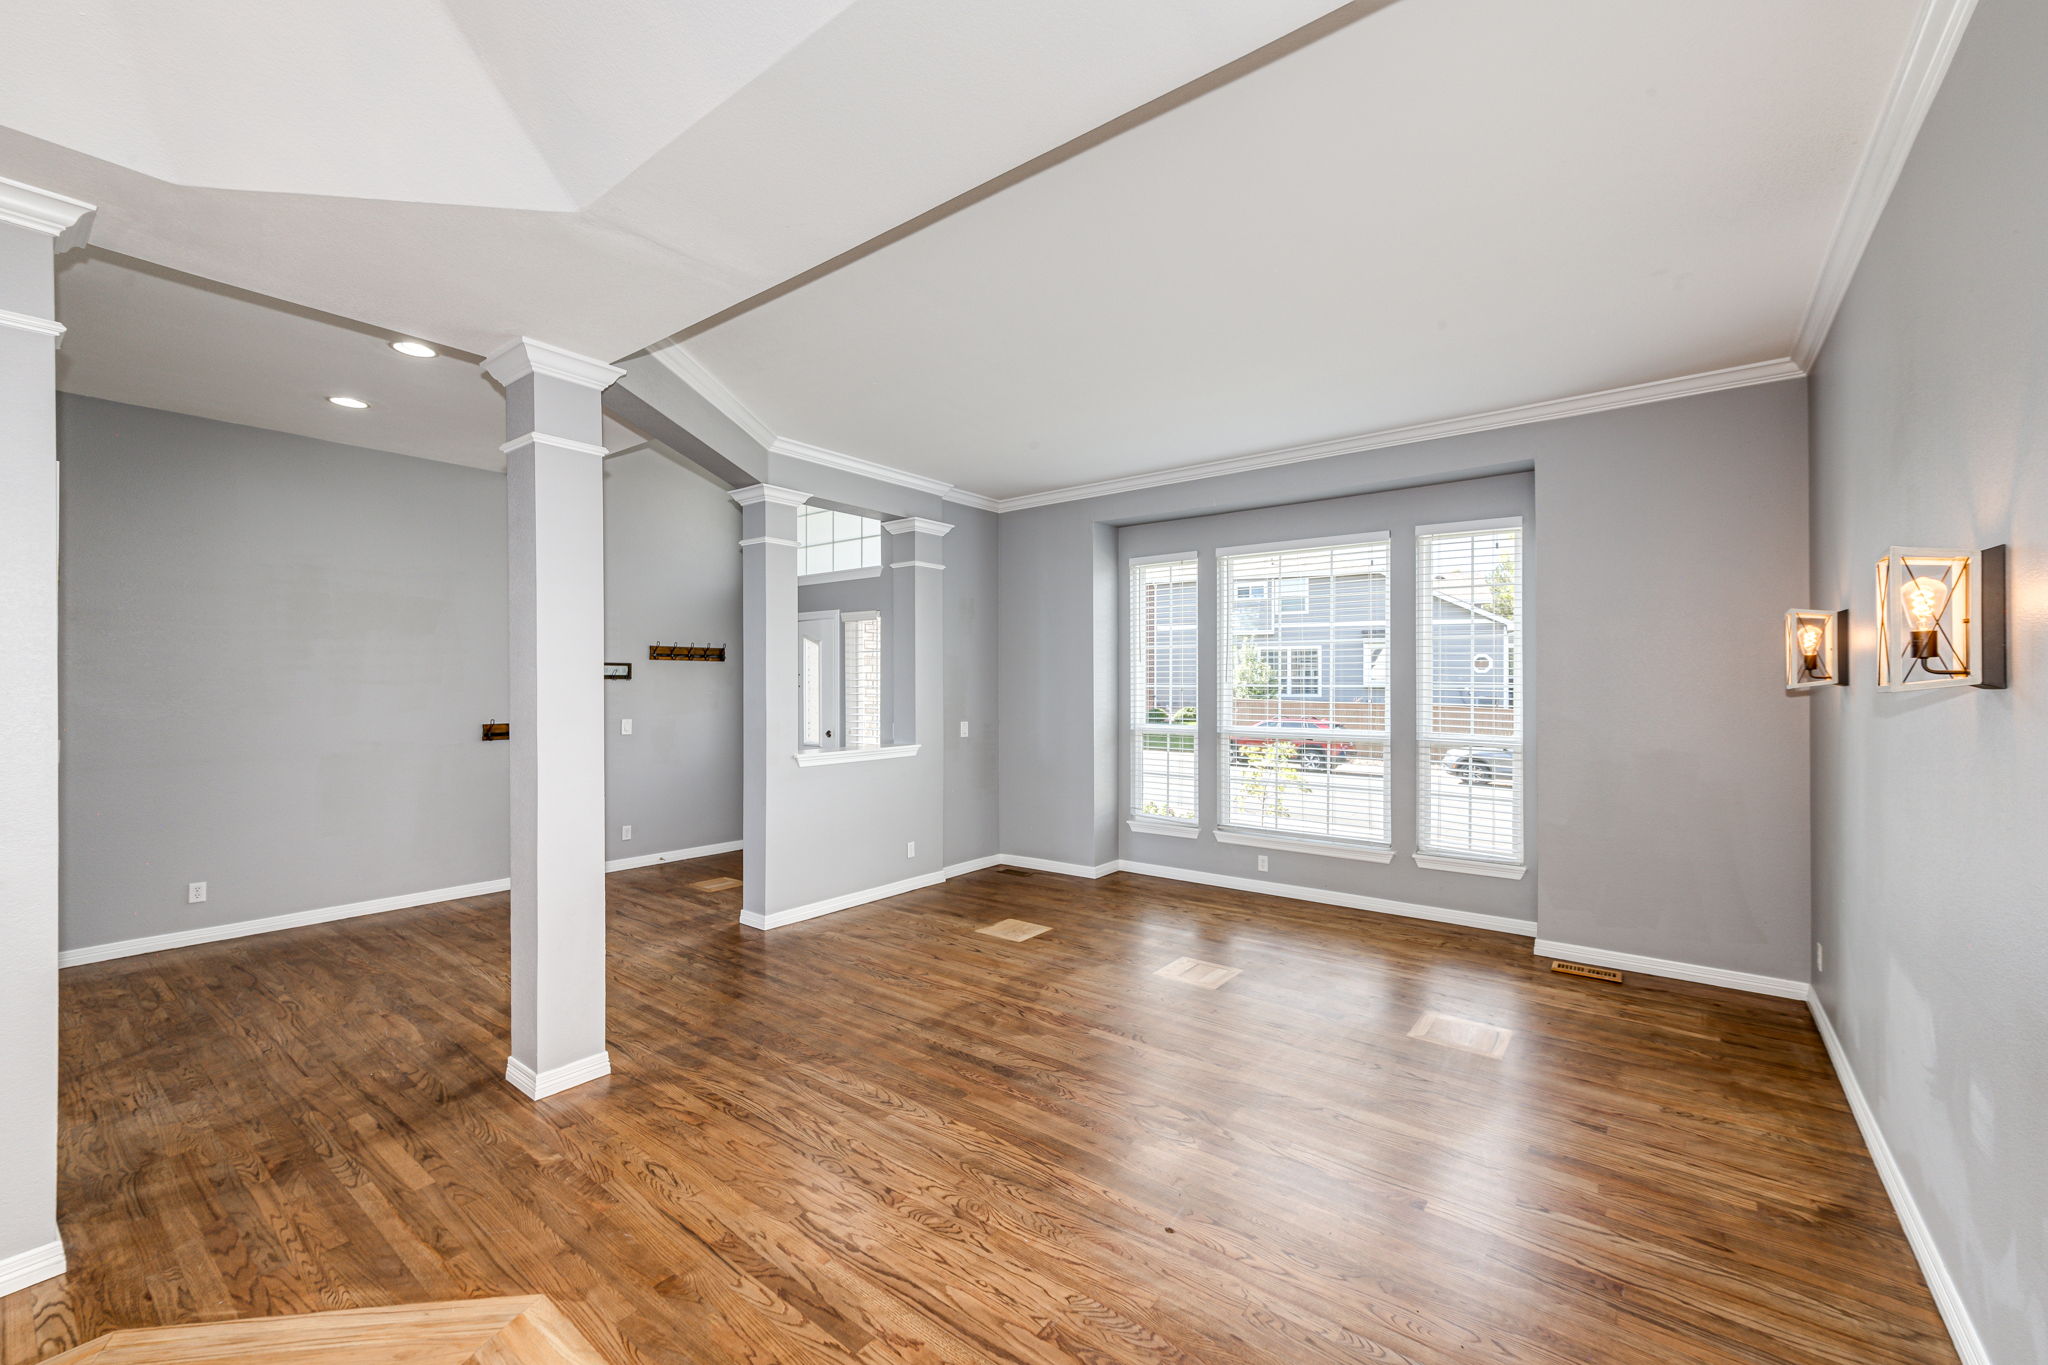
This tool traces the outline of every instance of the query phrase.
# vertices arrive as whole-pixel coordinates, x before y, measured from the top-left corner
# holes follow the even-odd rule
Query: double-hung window
[[[1523,530],[1519,517],[1501,520],[1417,528],[1418,859],[1433,857],[1517,867],[1523,860],[1524,734],[1524,661]]]
[[[1191,554],[1134,559],[1130,565],[1130,754],[1129,787],[1131,820],[1191,834],[1197,829],[1199,798],[1197,737],[1199,620],[1197,559]]]
[[[1328,541],[1226,550],[1218,554],[1219,680],[1219,840],[1236,833],[1384,850],[1391,841],[1388,795],[1389,541],[1385,535],[1356,535]]]

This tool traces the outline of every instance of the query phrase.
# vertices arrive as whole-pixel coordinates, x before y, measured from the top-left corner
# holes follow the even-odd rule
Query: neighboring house
[[[1232,586],[1230,660],[1248,653],[1264,666],[1259,692],[1271,687],[1270,697],[1241,697],[1237,714],[1250,721],[1261,719],[1259,701],[1269,701],[1271,716],[1311,716],[1368,729],[1384,728],[1389,689],[1389,583],[1384,573],[1239,581]],[[1519,634],[1515,621],[1441,590],[1434,595],[1430,648],[1435,663],[1433,700],[1442,721],[1459,712],[1510,708],[1516,694]],[[1148,587],[1143,627],[1149,634],[1150,674],[1142,704],[1148,713],[1168,717],[1214,693],[1198,667],[1195,625],[1197,584],[1167,583]]]

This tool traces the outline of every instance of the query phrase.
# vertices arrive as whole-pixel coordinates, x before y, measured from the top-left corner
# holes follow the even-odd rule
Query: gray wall
[[[87,947],[503,878],[507,870],[507,746],[479,742],[477,724],[506,717],[506,534],[503,477],[487,472],[86,398],[61,399],[64,599],[64,948]],[[738,516],[721,485],[648,449],[606,461],[607,657],[635,662],[633,681],[607,685],[607,857],[623,859],[739,838]],[[680,640],[734,645],[728,664],[654,663],[645,658],[648,643]],[[185,887],[207,880],[209,901],[188,905]]]
[[[2048,1360],[2048,1000],[2048,909],[2039,854],[2048,808],[2048,274],[2048,9],[2035,0],[1982,0],[1828,340],[1813,383],[1813,605],[1852,609],[1853,685],[1809,694],[1814,720],[1816,931],[1826,957],[1817,992],[1993,1361],[2005,1365]],[[2012,546],[2011,690],[1884,694],[1873,687],[1873,563],[1889,544],[1974,547]]]
[[[1534,630],[1530,692],[1536,817],[1529,839],[1541,860],[1536,916],[1545,939],[1804,981],[1810,928],[1806,709],[1782,693],[1781,614],[1805,593],[1806,412],[1803,382],[1789,381],[1007,513],[1001,517],[998,657],[1002,710],[1000,811],[1002,851],[1094,866],[1118,857],[1119,589],[1114,539],[1119,525],[1272,506],[1534,469],[1536,510],[1526,570]]]
[[[507,863],[506,746],[480,743],[478,723],[507,714],[504,479],[487,472],[86,398],[64,397],[60,409],[63,515],[63,946],[89,946],[504,877]],[[187,904],[186,883],[208,881],[209,901]]]
[[[649,448],[609,458],[605,465],[606,569],[606,658],[634,664],[631,680],[606,684],[607,858],[616,860],[737,841],[740,836],[740,596],[739,514],[722,484]],[[648,660],[647,646],[656,643],[727,644],[728,660],[722,663]],[[634,734],[620,735],[622,718],[634,719]],[[632,841],[619,838],[625,824],[635,827]]]
[[[1359,532],[1389,532],[1392,565],[1389,634],[1395,665],[1390,711],[1393,841],[1402,854],[1389,864],[1373,864],[1291,851],[1216,843],[1207,833],[1192,840],[1130,830],[1121,821],[1122,857],[1144,863],[1243,877],[1258,877],[1256,858],[1267,855],[1271,881],[1535,922],[1538,849],[1528,840],[1525,877],[1519,881],[1419,868],[1404,852],[1415,847],[1417,797],[1413,780],[1415,714],[1412,669],[1415,652],[1414,534],[1416,526],[1506,516],[1533,517],[1533,478],[1526,472],[1191,519],[1180,519],[1123,527],[1119,539],[1119,559],[1193,549],[1212,563],[1215,549]],[[1211,745],[1202,744],[1201,782],[1203,810],[1216,811],[1219,781]],[[1202,711],[1213,712],[1213,671],[1200,667]],[[1540,760],[1532,733],[1529,750],[1532,772]],[[1205,658],[1213,659],[1217,641],[1206,640]],[[1128,807],[1128,773],[1118,809]],[[1543,627],[1539,620],[1531,628],[1532,644]],[[1127,622],[1117,631],[1120,640],[1128,638]],[[1127,702],[1119,702],[1118,715],[1127,714]]]

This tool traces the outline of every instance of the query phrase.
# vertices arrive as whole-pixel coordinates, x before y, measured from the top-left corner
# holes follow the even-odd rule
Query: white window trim
[[[807,586],[879,577],[885,568],[881,564],[857,569],[825,572],[813,574],[799,575],[798,582],[800,586]]]
[[[886,745],[875,748],[801,751],[794,755],[799,766],[824,766],[859,762],[914,757],[919,751],[922,745],[914,743],[903,745]]]
[[[1271,661],[1277,677],[1283,681],[1276,682],[1276,698],[1283,700],[1324,700],[1331,690],[1326,680],[1328,659],[1324,644],[1318,642],[1294,644],[1276,643],[1254,644],[1253,649],[1260,655],[1277,654],[1283,651],[1294,653],[1314,653],[1316,657],[1316,688],[1311,692],[1289,691],[1284,684],[1284,679],[1293,673],[1292,666],[1282,669],[1276,661]]]
[[[1391,862],[1394,856],[1393,848],[1361,843],[1327,841],[1279,836],[1264,832],[1253,834],[1222,825],[1210,832],[1218,843],[1264,848],[1382,864]]]
[[[1434,535],[1504,529],[1524,529],[1525,519],[1520,514],[1448,523],[1419,525],[1414,528],[1414,534],[1417,538]]]
[[[1199,648],[1203,626],[1200,587],[1204,574],[1201,551],[1183,550],[1125,557],[1123,564],[1124,611],[1126,615],[1122,664],[1124,695],[1124,800],[1127,826],[1133,831],[1187,838],[1197,837],[1202,828],[1198,814],[1195,820],[1181,821],[1133,810],[1142,791],[1140,744],[1131,742],[1147,735],[1189,736],[1193,741],[1198,808],[1204,767],[1200,717],[1203,713],[1197,681],[1197,724],[1138,720],[1133,671],[1136,660],[1136,622],[1130,619],[1134,597],[1132,583],[1136,570],[1149,565],[1191,562],[1195,565],[1196,612],[1188,625],[1163,628],[1175,632],[1189,632]],[[1199,681],[1200,669],[1197,661],[1196,677]]]
[[[1387,542],[1391,545],[1392,536],[1390,531],[1363,531],[1346,534],[1337,534],[1293,540],[1237,546],[1220,547],[1212,553],[1219,560],[1243,555],[1379,542]]]
[[[1471,858],[1456,858],[1430,854],[1416,853],[1411,855],[1417,867],[1425,869],[1516,880],[1522,879],[1526,872],[1526,865],[1521,863],[1492,862]]]
[[[1199,836],[1201,829],[1198,821],[1175,821],[1157,817],[1133,817],[1127,818],[1127,826],[1132,832],[1193,839]]]

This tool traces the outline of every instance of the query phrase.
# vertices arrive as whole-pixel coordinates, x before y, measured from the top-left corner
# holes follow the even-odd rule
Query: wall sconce
[[[1848,611],[1831,612],[1817,609],[1796,609],[1785,613],[1785,645],[1786,689],[1795,691],[1848,683],[1848,667],[1845,643],[1848,632]]]
[[[1877,563],[1878,683],[1883,690],[1900,691],[1969,686],[2002,690],[2006,685],[2006,545],[1972,551],[1894,547]]]

